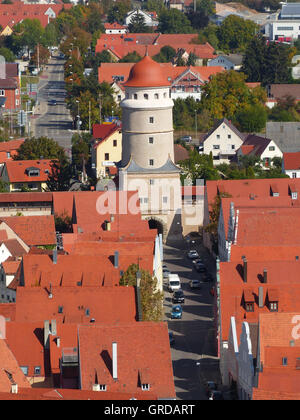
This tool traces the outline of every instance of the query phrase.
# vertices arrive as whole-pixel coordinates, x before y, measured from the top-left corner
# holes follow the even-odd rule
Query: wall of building
[[[105,177],[107,168],[110,163],[115,163],[119,162],[122,158],[122,131],[116,130],[111,136],[99,144],[96,149],[96,160],[95,164],[96,164],[97,177]],[[117,141],[117,146],[114,146],[114,141]],[[109,154],[109,159],[106,159],[106,154]]]

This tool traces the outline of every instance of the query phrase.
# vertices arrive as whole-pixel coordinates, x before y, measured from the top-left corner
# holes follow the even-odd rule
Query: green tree
[[[147,27],[145,21],[145,19],[143,15],[137,11],[137,13],[132,17],[130,22],[128,26],[128,29],[130,33],[143,33],[147,32]]]
[[[71,141],[72,145],[72,162],[75,166],[78,172],[79,171],[85,172],[85,168],[87,163],[89,159],[89,152],[91,136],[90,134],[86,135],[85,133],[81,134],[82,133],[79,134],[75,133],[72,137]]]
[[[37,19],[26,19],[14,26],[14,31],[12,37],[13,43],[16,49],[19,49],[25,47],[28,49],[28,52],[36,47],[38,43],[41,43],[43,38],[44,30],[39,20]]]
[[[54,216],[55,224],[55,230],[61,233],[71,233],[72,231],[72,218],[68,215],[66,211],[65,211],[60,214],[55,214]]]
[[[183,181],[186,180],[190,182],[195,186],[198,179],[213,180],[220,179],[220,177],[217,170],[213,167],[212,162],[210,156],[205,154],[201,155],[196,150],[192,149],[190,153],[189,159],[179,162],[179,164],[182,170],[181,180]]]
[[[109,10],[107,16],[107,21],[110,23],[118,22],[119,24],[123,24],[126,16],[127,14],[130,10],[130,2],[117,1],[117,2],[113,4],[111,8]]]
[[[160,49],[160,52],[155,56],[152,58],[156,61],[162,63],[172,62],[176,55],[176,51],[173,47],[166,45]]]
[[[246,48],[241,71],[247,75],[247,82],[255,82],[260,81],[264,87],[268,84],[279,83],[288,83],[292,80],[291,75],[291,56],[292,50],[290,46],[277,44],[272,42],[267,45],[264,38],[260,35],[258,35],[249,43],[247,48]]]
[[[135,51],[129,53],[120,60],[118,61],[121,63],[135,63],[141,60],[142,57]]]
[[[10,62],[11,63],[15,61],[15,56],[11,50],[5,47],[0,47],[0,56],[3,56],[5,58],[6,62]]]
[[[239,73],[233,70],[220,73],[212,76],[210,82],[203,86],[203,91],[200,106],[202,110],[206,109],[217,119],[225,118],[233,119],[233,117],[239,110],[239,112],[247,106],[261,103],[264,104],[266,100],[266,95],[265,90],[259,87],[252,89],[247,86],[245,82],[246,77],[243,73]]]
[[[193,33],[194,31],[189,20],[185,15],[185,14],[180,11],[176,9],[171,9],[169,10],[163,10],[160,14],[158,18],[159,22],[158,27],[158,32],[163,33],[175,34],[186,33]]]
[[[240,131],[249,133],[258,132],[265,128],[266,123],[268,114],[266,108],[263,104],[253,104],[251,105],[245,105],[244,109],[236,112],[234,120]]]
[[[72,177],[72,171],[70,163],[68,159],[64,156],[59,159],[52,160],[51,167],[51,171],[48,177],[47,186],[50,191],[68,191],[70,187],[70,181]]]
[[[147,0],[146,4],[145,5],[145,9],[148,11],[154,11],[159,15],[162,11],[167,10],[163,0]]]
[[[249,43],[258,31],[259,30],[259,26],[250,20],[246,20],[238,16],[234,15],[230,15],[224,19],[218,30],[217,34],[219,41],[219,47],[225,51],[229,51],[233,52],[240,51],[244,51],[247,47]]]
[[[139,268],[138,264],[132,264],[123,275],[120,280],[120,286],[137,286],[137,273],[141,272],[140,291],[141,298],[142,320],[145,321],[151,321],[158,322],[162,321],[163,315],[163,295],[157,288],[157,279],[152,277],[150,273],[147,271]]]
[[[49,159],[58,159],[66,156],[63,148],[54,140],[50,138],[45,137],[41,137],[35,138],[36,137],[26,138],[25,140],[18,150],[17,154],[12,158],[15,160],[26,160]]]
[[[214,3],[210,0],[197,0],[196,3],[196,8],[195,12],[194,9],[190,8],[187,14],[187,16],[190,21],[193,28],[197,29],[201,29],[207,26],[209,22],[209,18],[215,14],[215,10]]]

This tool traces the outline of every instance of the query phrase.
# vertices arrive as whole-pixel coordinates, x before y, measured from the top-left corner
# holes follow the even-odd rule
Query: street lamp
[[[78,104],[77,113],[77,129],[79,133],[80,127],[80,119],[79,108],[79,104],[80,104],[79,100],[76,100],[77,106]]]

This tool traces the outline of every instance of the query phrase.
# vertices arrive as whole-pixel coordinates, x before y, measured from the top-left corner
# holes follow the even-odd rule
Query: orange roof
[[[4,317],[6,320],[13,321],[15,320],[16,304],[14,303],[1,303],[0,306],[0,315]]]
[[[292,152],[290,153],[283,153],[283,165],[285,170],[296,170],[300,169],[300,152]]]
[[[2,222],[10,227],[16,234],[20,238],[29,246],[36,245],[51,245],[56,244],[56,236],[55,229],[54,216],[50,215],[46,216],[20,216],[4,217],[0,218],[0,227]]]
[[[242,259],[242,255],[246,257],[248,261],[282,261],[284,260],[295,261],[296,256],[300,256],[300,246],[293,246],[285,245],[281,246],[280,244],[275,246],[271,245],[259,246],[254,245],[252,246],[242,245],[244,246],[235,245],[231,247],[230,261],[239,261]]]
[[[16,140],[12,140],[5,142],[0,142],[0,152],[10,152],[14,150],[16,150],[24,143],[25,139],[14,139]]]
[[[107,29],[126,29],[127,27],[123,25],[121,25],[117,22],[111,23],[106,22],[105,24],[104,22],[104,28]]]
[[[80,323],[89,322],[93,318],[96,322],[114,324],[136,322],[136,310],[135,287],[91,287],[83,288],[70,286],[72,287],[52,287],[52,298],[49,298],[49,290],[38,287],[18,287],[16,295],[16,316],[15,320],[19,322],[43,322],[48,319],[56,319],[58,323]],[[89,308],[89,312],[85,311]]]
[[[25,388],[30,388],[30,385],[19,366],[19,365],[14,355],[11,347],[7,345],[7,340],[0,339],[0,352],[1,356],[0,361],[0,392],[11,392],[12,384],[16,384]],[[6,330],[9,331],[9,326]]]
[[[44,356],[44,340],[43,321],[32,324],[34,323],[26,322],[6,322],[6,340],[17,361],[20,366],[28,366],[28,376],[34,376],[34,367],[38,365],[41,369],[41,373],[37,376],[44,376],[49,374],[48,368]]]
[[[93,138],[99,140],[94,143],[94,146],[96,149],[99,144],[110,136],[117,131],[121,131],[123,129],[122,128],[121,124],[117,124],[113,123],[111,124],[93,124],[92,131],[93,129]]]
[[[4,203],[35,202],[49,202],[50,206],[51,205],[52,201],[52,193],[50,192],[18,192],[14,193],[0,193],[0,203]]]
[[[107,401],[114,400],[156,400],[158,396],[151,392],[147,393],[141,391],[137,393],[115,392],[116,393],[108,392],[103,392],[87,391],[78,389],[46,388],[19,388],[17,394],[15,394],[4,392],[0,392],[0,400],[55,400],[53,401],[62,400],[103,400]]]
[[[52,160],[48,159],[41,160],[12,160],[5,162],[4,166],[2,170],[2,175],[6,168],[8,176],[9,182],[47,182],[49,175],[52,171]],[[32,168],[39,170],[39,175],[35,176],[31,176],[29,170]]]
[[[19,267],[20,263],[20,261],[6,261],[2,263],[2,266],[4,270],[5,274],[16,274],[17,271]]]
[[[220,262],[220,303],[221,307],[220,309],[222,329],[222,339],[227,341],[230,325],[230,317],[234,316],[237,321],[258,322],[258,318],[260,314],[269,314],[270,312],[267,302],[270,290],[272,299],[272,294],[278,297],[278,313],[291,312],[299,311],[300,287],[299,268],[300,260],[298,261],[262,261],[260,262],[248,261],[247,266],[247,282],[243,282],[243,265],[242,260],[239,265],[237,261],[233,262]],[[254,308],[254,312],[246,312],[243,303],[243,296],[252,292],[255,298]],[[259,287],[263,288],[263,308],[258,307],[258,301]],[[264,268],[267,270],[267,283],[263,283]]]
[[[43,288],[49,288],[50,284],[55,287],[71,287],[69,286],[77,287],[80,282],[80,287],[98,287],[110,285],[119,285],[120,269],[114,268],[113,257],[114,253],[107,255],[102,256],[98,254],[90,255],[83,254],[81,255],[57,255],[57,262],[53,263],[53,256],[36,254],[28,254],[23,256],[22,265],[23,277],[22,286],[28,287],[39,286]]]
[[[147,55],[132,67],[127,81],[125,82],[124,86],[129,87],[154,87],[169,86],[170,84],[166,77],[162,71],[161,66]]]
[[[140,392],[142,383],[148,383],[150,387],[150,392],[154,392],[160,398],[166,399],[175,398],[175,389],[167,323],[140,322],[133,324],[114,326],[107,325],[79,326],[79,333],[81,377],[82,389],[90,390],[97,379],[97,383],[106,385],[109,392]],[[112,360],[112,342],[117,342],[117,372],[118,380],[113,380],[111,370],[108,366],[106,360]]]

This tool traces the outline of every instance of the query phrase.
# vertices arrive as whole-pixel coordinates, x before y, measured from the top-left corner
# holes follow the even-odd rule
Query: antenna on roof
[[[53,296],[52,291],[52,285],[50,282],[50,288],[49,286],[50,291],[49,289],[49,295],[48,296],[50,300]]]

